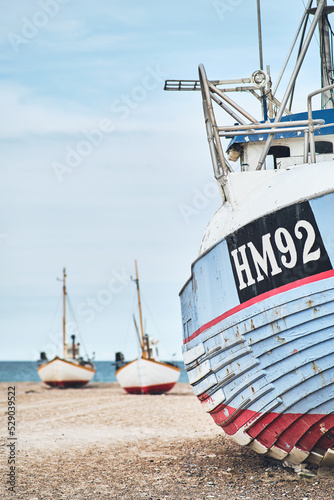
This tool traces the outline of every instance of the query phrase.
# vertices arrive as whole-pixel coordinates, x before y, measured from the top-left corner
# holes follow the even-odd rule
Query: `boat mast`
[[[318,5],[316,10],[314,13],[314,18],[312,22],[300,53],[298,57],[297,61],[284,95],[279,109],[276,117],[274,123],[280,122],[284,112],[287,103],[303,62],[312,38],[320,17],[323,11],[324,5],[327,0],[318,0]],[[256,170],[261,170],[262,168],[271,145],[274,135],[270,134],[267,139],[258,162]]]
[[[135,328],[137,334],[139,345],[141,345],[142,344],[141,335],[140,335],[136,320],[135,315],[133,315],[133,317]]]
[[[140,291],[138,274],[137,261],[135,260],[136,279],[134,280],[136,284],[137,289],[138,303],[140,321],[141,339],[141,346],[144,359],[149,357],[148,348],[145,347],[145,339],[144,334],[143,323],[141,305]]]
[[[261,20],[261,15],[260,0],[257,0],[257,10],[258,26],[258,30],[259,50],[259,55],[260,69],[263,70],[263,60],[262,43],[262,39]]]
[[[261,13],[260,0],[257,0],[257,10],[258,32],[259,54],[260,71],[261,69],[263,72],[263,58],[262,39],[261,18]],[[264,88],[262,88],[261,91],[262,97],[262,101],[263,119],[266,121],[268,118],[267,102],[266,97],[266,92]]]
[[[332,56],[330,44],[329,30],[328,13],[333,11],[333,9],[327,7],[327,0],[325,2],[325,3],[323,12],[319,19],[319,33],[320,43],[321,65],[321,87],[323,88],[333,84],[333,77]],[[334,107],[333,99],[331,90],[327,90],[321,94],[321,105],[322,109],[328,109]],[[317,5],[319,5],[319,0],[317,0]]]
[[[66,270],[64,267],[63,272],[63,358],[66,359]]]

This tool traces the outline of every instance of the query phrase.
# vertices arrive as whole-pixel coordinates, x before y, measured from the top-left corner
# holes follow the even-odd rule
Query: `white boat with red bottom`
[[[122,353],[116,353],[116,378],[123,389],[130,394],[162,394],[168,392],[174,387],[178,380],[180,375],[180,368],[172,363],[162,362],[158,360],[158,355],[157,342],[144,333],[142,315],[137,263],[135,261],[136,275],[135,281],[137,288],[138,303],[140,323],[140,335],[136,323],[135,324],[141,351],[141,356],[134,360],[128,363],[124,363],[124,358]]]
[[[53,360],[48,360],[46,354],[42,352],[37,371],[42,381],[46,384],[53,387],[80,387],[89,383],[96,372],[94,364],[91,360],[84,360],[79,353],[79,343],[75,343],[75,335],[71,336],[72,341],[71,345],[66,343],[66,298],[67,294],[66,289],[66,272],[64,268],[63,273],[63,358],[56,356]]]

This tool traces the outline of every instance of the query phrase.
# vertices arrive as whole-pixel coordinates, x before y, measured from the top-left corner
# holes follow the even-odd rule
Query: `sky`
[[[60,354],[62,271],[66,266],[68,298],[68,333],[80,333],[79,342],[90,357],[94,351],[96,360],[113,360],[116,351],[122,351],[128,360],[138,354],[132,314],[137,315],[134,261],[138,261],[143,313],[146,331],[158,340],[162,359],[181,359],[182,328],[178,293],[190,275],[191,265],[197,256],[202,234],[221,201],[212,173],[199,92],[164,92],[165,79],[198,79],[198,63],[204,63],[209,79],[230,79],[250,76],[259,66],[256,8],[256,0],[135,1],[103,0],[17,0],[6,4],[0,20],[1,43],[0,58],[0,154],[1,162],[0,205],[0,360],[36,360],[42,350],[50,356]],[[303,13],[303,0],[262,1],[262,16],[264,64],[269,64],[272,78],[275,83]],[[314,40],[297,87],[295,111],[303,111],[307,93],[320,87],[316,55],[318,47]],[[282,97],[284,85],[276,95]]]

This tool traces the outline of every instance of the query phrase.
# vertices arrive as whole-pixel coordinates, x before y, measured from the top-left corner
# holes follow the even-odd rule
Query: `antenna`
[[[257,9],[258,27],[258,31],[259,51],[259,55],[260,69],[263,70],[263,60],[262,43],[262,39],[261,20],[261,15],[260,0],[257,0]]]

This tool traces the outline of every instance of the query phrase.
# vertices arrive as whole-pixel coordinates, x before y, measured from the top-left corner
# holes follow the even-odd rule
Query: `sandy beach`
[[[334,474],[327,470],[314,471],[314,477],[304,477],[274,461],[238,446],[225,436],[202,409],[188,384],[177,384],[169,394],[158,396],[140,396],[128,395],[115,383],[94,383],[82,389],[51,389],[41,383],[20,382],[15,384],[1,383],[1,424],[0,458],[1,462],[0,497],[4,499],[27,499],[31,500],[58,499],[191,499],[269,499],[328,500],[334,498]],[[8,388],[15,385],[15,433],[9,436],[7,408]],[[7,463],[14,458],[15,464]],[[10,480],[15,485],[12,490]]]

